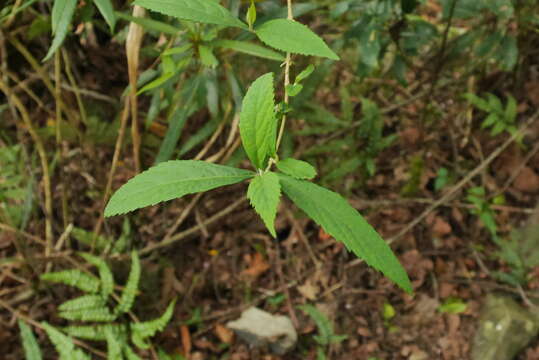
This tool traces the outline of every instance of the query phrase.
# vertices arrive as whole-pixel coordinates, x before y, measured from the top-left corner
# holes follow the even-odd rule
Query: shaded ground
[[[361,187],[348,187],[361,175],[353,174],[334,184],[386,239],[392,239],[394,248],[413,281],[415,295],[406,295],[378,273],[356,260],[338,243],[301,215],[289,202],[283,201],[277,222],[278,240],[273,240],[245,201],[236,202],[245,190],[241,185],[210,192],[197,200],[176,233],[189,229],[197,228],[170,246],[145,253],[141,300],[134,312],[149,318],[161,312],[172,297],[180,296],[172,324],[155,340],[168,350],[190,355],[190,359],[281,359],[262,350],[252,350],[234,338],[223,325],[251,305],[291,316],[301,336],[296,350],[282,359],[315,359],[315,324],[295,306],[308,303],[314,304],[334,322],[336,333],[348,335],[348,339],[330,349],[330,359],[467,359],[479,311],[486,293],[493,291],[509,292],[520,298],[518,289],[494,280],[492,271],[508,271],[508,265],[493,255],[496,248],[478,217],[470,212],[474,206],[466,201],[466,189],[481,185],[491,194],[503,194],[506,203],[492,206],[500,233],[504,234],[527,223],[534,214],[539,190],[539,120],[532,118],[539,104],[537,80],[530,70],[521,77],[528,80],[521,84],[513,82],[509,74],[497,74],[498,78],[485,80],[477,94],[496,84],[496,94],[515,93],[519,104],[519,125],[531,121],[521,146],[513,142],[506,146],[507,134],[494,137],[478,127],[482,114],[462,115],[471,110],[457,98],[463,91],[466,78],[458,78],[454,85],[439,88],[429,97],[429,83],[420,77],[410,79],[414,90],[409,93],[393,83],[373,87],[371,95],[382,107],[393,108],[396,102],[404,104],[387,112],[385,119],[387,131],[398,134],[396,142],[377,157],[378,172]],[[104,145],[65,141],[63,174],[53,176],[55,234],[63,234],[61,200],[63,187],[69,200],[69,219],[78,227],[92,231],[99,216],[100,201],[107,176],[115,137]],[[15,263],[2,267],[0,278],[0,298],[3,304],[34,319],[61,324],[56,315],[56,306],[72,295],[61,290],[51,290],[37,284],[37,275],[32,268]],[[193,197],[141,211],[130,217],[132,233],[130,246],[144,249],[163,240]],[[106,57],[112,51],[104,51],[90,57],[83,70],[86,87],[113,97],[121,94],[126,78],[111,70],[102,77],[92,75],[105,63],[122,64],[123,54],[111,59]],[[6,359],[22,359],[15,314],[3,306],[0,315],[0,351]],[[130,153],[125,150],[112,186],[116,189],[134,174]],[[0,234],[0,259],[16,256],[16,235],[3,230]],[[4,112],[5,124],[1,129],[30,148],[31,142],[24,130],[16,130],[14,118]],[[441,191],[434,188],[439,167],[449,168],[455,175]],[[458,299],[467,305],[461,314],[444,313],[438,309],[452,298]],[[339,109],[339,96],[325,89],[316,96],[330,109]],[[102,232],[116,238],[121,232],[123,218],[116,218],[106,222]],[[69,266],[73,247],[59,250],[53,261],[59,268]],[[42,238],[44,219],[36,215],[28,225],[27,233]],[[426,101],[436,101],[439,112],[433,121],[423,122]],[[538,298],[538,269],[524,290],[529,299]],[[344,66],[334,75],[341,86],[348,86],[352,73]],[[518,359],[539,359],[539,345],[536,341]],[[29,257],[39,257],[42,248],[37,240],[24,247]],[[48,115],[39,108],[33,115],[41,127],[46,125]],[[389,319],[383,316],[384,303],[395,309],[395,316]],[[298,144],[298,150],[325,137],[320,135]],[[422,160],[421,170],[414,179],[412,167],[417,158]],[[146,165],[151,164],[154,153],[147,147],[143,157]],[[211,217],[232,204],[237,207],[217,219]],[[222,134],[212,149],[216,151],[225,143],[227,134]],[[120,104],[111,102],[103,111],[113,113]],[[411,192],[403,195],[403,188],[410,183],[415,184]],[[296,130],[308,125],[299,119],[293,126]],[[357,114],[361,113],[358,99],[352,98]],[[503,147],[503,151],[491,161],[488,156]],[[46,349],[47,358],[55,358],[50,347]],[[41,343],[46,345],[45,335],[38,331]],[[66,102],[75,103],[71,95],[66,93]],[[529,91],[512,91],[521,85]],[[42,267],[42,260],[36,259],[36,268]],[[117,72],[123,72],[123,65],[117,65]],[[202,120],[207,114],[197,114]]]

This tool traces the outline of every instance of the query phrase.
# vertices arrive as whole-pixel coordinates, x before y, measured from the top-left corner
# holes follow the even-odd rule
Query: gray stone
[[[268,346],[271,351],[278,355],[282,355],[294,348],[297,341],[297,333],[291,321],[288,317],[279,315],[273,315],[255,307],[251,307],[242,313],[240,319],[226,323],[227,327],[231,329],[241,338],[253,347],[263,347]]]
[[[516,303],[512,298],[501,295],[488,295],[486,302],[481,312],[479,323],[472,347],[472,360],[511,360],[528,345],[531,340],[539,333],[539,323],[537,315]]]

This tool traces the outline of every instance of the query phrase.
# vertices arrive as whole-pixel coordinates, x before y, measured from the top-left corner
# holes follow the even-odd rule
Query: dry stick
[[[287,87],[290,83],[290,69],[292,61],[291,60],[291,53],[287,51],[286,55],[285,66],[284,91],[284,98],[285,108],[289,103],[289,95]],[[286,113],[284,113],[282,118],[278,136],[276,144],[276,151],[278,151],[283,136],[287,118]],[[293,20],[292,5],[292,0],[287,0],[288,16],[288,20]]]
[[[128,67],[128,72],[130,88],[131,114],[131,128],[133,152],[135,167],[135,171],[137,174],[141,172],[140,155],[140,147],[141,141],[138,124],[137,109],[137,85],[140,50],[143,34],[143,27],[133,22],[130,23],[126,43],[126,51]],[[135,5],[133,9],[133,17],[144,17],[145,13],[145,9],[137,5]]]
[[[62,109],[66,114],[67,117],[71,120],[73,124],[76,124],[76,120],[69,111],[62,99],[56,99],[55,89],[43,67],[39,63],[32,55],[22,43],[15,37],[5,33],[5,36],[10,43],[19,51],[34,70],[39,76],[49,91],[52,95],[58,102]]]
[[[494,197],[505,192],[511,185],[520,174],[526,166],[529,161],[534,157],[537,152],[539,152],[539,142],[537,142],[532,149],[526,156],[525,158],[519,166],[511,175],[502,188]]]
[[[87,118],[87,114],[86,109],[82,100],[81,91],[77,85],[74,75],[71,69],[71,63],[68,52],[63,49],[60,50],[62,54],[65,66],[65,70],[68,80],[71,85],[71,89],[66,89],[73,92],[74,92],[78,107],[79,107],[79,112],[83,123],[88,124]],[[66,85],[60,82],[59,85],[65,89]],[[58,79],[59,82],[62,79]]]
[[[99,218],[94,228],[94,239],[96,239],[100,232],[104,220],[104,216],[103,211],[105,207],[110,196],[112,185],[113,178],[116,170],[123,142],[125,135],[126,128],[129,115],[129,100],[128,96],[125,100],[123,111],[122,111],[120,127],[117,140],[115,145],[115,149],[112,162],[111,168],[109,172],[108,178],[102,202],[102,210]]]
[[[22,320],[33,326],[42,330],[44,330],[43,326],[38,322],[33,319],[29,316],[23,314],[17,310],[7,303],[0,299],[0,306],[4,308],[17,318]],[[79,346],[104,359],[107,359],[107,354],[94,348],[79,340],[75,338],[72,338],[73,343]]]
[[[31,121],[30,116],[20,99],[16,96],[2,79],[0,79],[0,90],[4,92],[10,102],[12,102],[19,112],[26,128],[35,144],[39,155],[43,173],[43,182],[45,198],[45,228],[46,242],[45,255],[50,255],[53,245],[52,222],[52,200],[50,176],[47,156],[43,142],[35,130]]]
[[[391,244],[399,239],[421,222],[435,209],[451,200],[456,193],[463,187],[474,177],[482,171],[494,160],[512,143],[520,136],[522,136],[533,122],[539,117],[539,110],[526,121],[524,125],[509,138],[487,158],[466,176],[457,184],[450,189],[447,193],[431,205],[421,214],[398,233],[394,236],[388,239],[386,243]],[[350,262],[345,266],[349,267],[363,263],[363,259],[357,259]]]
[[[34,241],[44,246],[46,246],[46,241],[36,236],[8,225],[3,223],[0,223],[0,230],[1,230],[14,233],[21,236]]]
[[[140,252],[141,255],[147,254],[154,251],[168,246],[179,241],[184,239],[189,236],[199,231],[203,226],[205,227],[212,224],[217,221],[226,216],[232,212],[246,201],[246,197],[244,196],[216,214],[207,219],[203,222],[189,229],[175,235],[171,237],[166,241],[162,241],[158,243],[149,245],[142,249]]]
[[[61,55],[59,51],[57,51],[54,56],[55,78],[55,95],[56,103],[55,101],[56,119],[56,144],[57,148],[56,151],[58,162],[59,177],[61,184],[61,201],[63,225],[64,229],[68,224],[68,211],[67,198],[65,184],[63,181],[64,177],[63,170],[64,163],[62,147],[62,133],[61,129],[62,121],[62,109],[59,100],[62,96],[61,83]]]

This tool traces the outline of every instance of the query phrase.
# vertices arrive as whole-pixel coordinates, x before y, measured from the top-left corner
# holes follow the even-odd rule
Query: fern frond
[[[127,282],[122,292],[121,298],[115,310],[116,314],[126,313],[130,310],[134,302],[138,288],[140,277],[141,268],[140,267],[140,260],[136,251],[133,251],[131,255],[132,261],[131,269],[128,278]]]
[[[106,332],[109,331],[113,333],[115,337],[120,338],[125,338],[127,334],[127,327],[122,324],[101,324],[97,325],[91,325],[73,326],[69,326],[62,329],[70,336],[87,340],[100,341],[106,341]]]
[[[78,288],[84,292],[93,293],[97,293],[99,289],[100,285],[100,281],[95,277],[79,270],[74,269],[56,272],[52,272],[43,274],[39,277],[43,280],[58,283],[62,283],[66,285]]]
[[[19,320],[18,322],[19,328],[26,360],[42,360],[42,355],[41,350],[37,341],[30,327],[23,321]]]
[[[64,311],[59,313],[59,316],[67,320],[76,321],[80,321],[84,322],[88,321],[97,322],[111,322],[116,320],[117,316],[111,313],[107,307],[101,307],[97,308],[93,308],[81,309],[69,311]]]
[[[84,295],[77,298],[72,299],[65,302],[58,307],[58,310],[62,312],[69,311],[75,311],[94,308],[102,308],[106,306],[106,301],[99,295],[89,294],[91,295]]]
[[[166,326],[170,320],[173,314],[174,309],[177,299],[174,299],[169,305],[166,310],[161,317],[150,321],[132,324],[131,329],[132,332],[131,337],[132,342],[138,347],[142,349],[147,349],[151,346],[144,340],[150,337],[154,336],[157,331],[162,331]]]
[[[57,329],[46,322],[42,322],[43,329],[45,330],[56,350],[60,356],[59,360],[91,360],[90,356],[85,353],[81,350],[75,347],[72,339]]]
[[[113,292],[114,282],[113,275],[109,267],[105,261],[101,258],[88,253],[78,253],[83,258],[89,263],[97,267],[99,274],[101,282],[101,293],[104,299],[108,298],[109,295]]]
[[[133,350],[130,346],[126,344],[123,348],[123,352],[127,360],[141,360],[141,359]]]
[[[118,338],[117,338],[115,334],[111,328],[104,328],[105,333],[107,345],[107,360],[123,360],[122,349],[122,341]]]

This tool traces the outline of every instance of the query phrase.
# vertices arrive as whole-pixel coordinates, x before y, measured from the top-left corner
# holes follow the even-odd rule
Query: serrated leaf
[[[111,313],[108,307],[102,307],[98,308],[84,308],[75,310],[67,311],[63,311],[59,312],[59,316],[67,320],[87,322],[87,321],[96,322],[110,322],[116,320],[117,316]]]
[[[126,313],[130,310],[134,302],[138,288],[140,277],[141,270],[140,261],[137,251],[132,251],[131,256],[131,269],[128,278],[127,282],[123,290],[119,303],[116,308],[115,311],[116,314]]]
[[[88,253],[78,253],[83,258],[89,263],[97,267],[99,274],[101,282],[101,293],[104,300],[113,292],[114,282],[113,275],[108,265],[103,259]]]
[[[41,322],[42,326],[45,331],[49,337],[59,355],[60,355],[59,360],[91,360],[90,356],[89,356],[80,349],[76,348],[71,338],[67,336],[62,332],[45,322]]]
[[[126,325],[120,324],[101,324],[97,325],[70,326],[63,328],[63,330],[70,336],[88,340],[101,341],[105,341],[106,339],[105,332],[106,328],[110,328],[111,331],[119,338],[124,338],[126,335],[127,329]]]
[[[122,350],[122,346],[121,341],[119,341],[114,332],[110,328],[106,327],[104,330],[106,338],[107,346],[107,360],[123,360]]]
[[[406,291],[411,293],[412,289],[410,281],[404,269],[387,244],[366,220],[344,199],[338,194],[307,181],[297,180],[284,174],[279,174],[281,186],[286,195],[300,208],[329,234],[339,241],[343,242],[348,249],[361,258],[369,265],[380,271]]]
[[[239,125],[241,137],[244,149],[256,169],[264,169],[268,157],[275,153],[277,126],[277,121],[275,111],[273,73],[268,73],[255,80],[245,95],[243,102]]]
[[[40,276],[41,280],[53,282],[60,283],[78,288],[85,292],[91,293],[95,293],[99,291],[100,283],[98,279],[88,274],[76,269],[71,269],[57,272],[45,273]]]
[[[133,4],[167,15],[176,17],[185,20],[226,26],[230,26],[248,29],[248,26],[235,17],[225,8],[214,1],[210,0],[136,0]]]
[[[291,176],[297,179],[313,179],[317,175],[317,171],[313,166],[306,162],[292,158],[287,158],[282,160],[278,161],[276,165],[278,169],[287,175]]]
[[[30,327],[25,323],[21,319],[18,322],[23,347],[26,360],[42,360],[42,355],[40,347]]]
[[[326,57],[333,60],[339,60],[339,58],[327,45],[322,39],[306,26],[293,20],[285,19],[276,19],[267,22],[256,28],[255,32],[262,42],[276,49],[287,52],[313,56]]]
[[[276,233],[274,224],[280,197],[280,187],[279,178],[276,173],[268,172],[254,177],[251,182],[248,189],[247,196],[255,210],[261,217],[272,236],[276,238]]]
[[[63,312],[68,311],[76,311],[89,309],[94,308],[104,308],[106,305],[106,301],[99,295],[89,294],[91,295],[84,295],[67,301],[62,304],[58,307],[58,310]]]
[[[77,4],[77,0],[55,0],[53,5],[51,22],[52,20],[52,29],[54,36],[53,41],[43,61],[49,60],[62,44],[66,36]]]
[[[111,31],[114,31],[116,21],[116,17],[111,0],[93,0],[99,11],[109,26]]]
[[[126,213],[147,206],[181,197],[185,195],[205,191],[219,187],[236,183],[252,177],[253,173],[249,171],[200,161],[188,160],[177,160],[161,163],[134,177],[121,187],[111,198],[105,210],[105,217]]]
[[[230,40],[226,40],[218,40],[212,43],[214,46],[233,50],[250,55],[282,62],[286,59],[283,55],[271,49],[252,43],[244,41]]]
[[[144,339],[154,336],[156,332],[161,331],[164,329],[170,320],[173,314],[175,305],[177,300],[175,298],[169,305],[166,310],[161,317],[150,321],[135,323],[131,325],[132,335],[132,342],[141,348],[145,349],[147,344],[145,343]]]
[[[127,345],[123,347],[123,352],[127,360],[141,360],[139,356],[132,350],[130,346]]]

